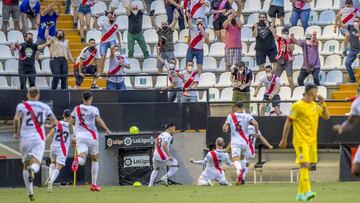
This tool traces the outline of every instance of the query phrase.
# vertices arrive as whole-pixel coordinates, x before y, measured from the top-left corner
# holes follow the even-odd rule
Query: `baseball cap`
[[[311,39],[312,38],[312,34],[308,33],[305,35],[305,39]]]

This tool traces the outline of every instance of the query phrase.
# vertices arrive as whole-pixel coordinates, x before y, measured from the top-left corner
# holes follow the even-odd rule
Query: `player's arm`
[[[129,16],[131,13],[131,8],[132,0],[130,0],[129,4],[127,5],[126,6],[126,1],[122,1],[123,6],[126,10],[126,14]]]
[[[227,133],[229,129],[229,125],[227,121],[226,120],[223,126],[223,128],[222,128],[224,133]]]
[[[273,149],[273,147],[268,141],[265,137],[261,136],[259,136],[260,141],[270,149]]]
[[[263,84],[259,83],[255,90],[253,97],[257,97],[258,93],[259,93],[260,89],[262,86],[262,85]]]
[[[146,0],[142,0],[143,9],[142,7],[141,12],[144,13],[145,13],[146,9],[147,11],[147,7],[145,1]]]
[[[190,163],[191,163],[204,166],[208,163],[207,156],[202,160],[195,160],[192,158],[190,159]]]
[[[173,158],[171,154],[170,153],[168,145],[169,145],[168,142],[164,141],[163,146],[165,152],[169,158],[170,161],[174,159]]]
[[[111,132],[108,128],[104,121],[99,117],[101,116],[96,116],[95,119],[98,125],[99,125],[105,130],[107,134],[111,134]]]
[[[20,135],[19,132],[20,134],[21,119],[23,114],[21,114],[23,113],[19,111],[18,113],[17,111],[14,117],[14,138],[17,139],[21,136]]]
[[[55,117],[54,115],[50,115],[49,117],[48,115],[49,122],[50,120],[49,128],[53,128],[57,126],[59,122],[58,121]]]
[[[287,145],[287,143],[288,135],[289,135],[292,124],[292,119],[288,117],[285,123],[282,135],[282,138],[279,144],[279,146],[281,149],[285,149]]]
[[[255,129],[256,135],[259,135],[259,127],[258,123],[255,119],[251,119],[250,122],[254,127]]]
[[[233,161],[232,163],[227,153],[226,162],[226,164],[231,167],[233,167],[234,166]]]
[[[352,129],[354,128],[357,123],[359,119],[359,116],[355,116],[351,115],[347,118],[348,119],[341,124],[338,124],[333,127],[333,130],[339,134],[342,134],[348,132]]]
[[[46,137],[46,141],[51,140],[55,134],[55,130],[53,127],[49,133],[48,133]]]

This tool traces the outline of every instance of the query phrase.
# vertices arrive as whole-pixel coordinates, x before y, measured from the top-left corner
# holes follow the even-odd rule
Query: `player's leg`
[[[92,12],[88,13],[85,15],[86,25],[86,33],[88,33],[89,32],[91,27],[90,28],[91,20],[91,13]],[[86,35],[85,36],[86,38]]]
[[[163,181],[167,186],[168,184],[168,179],[176,173],[179,168],[179,166],[177,161],[174,157],[172,161],[169,161],[165,163],[169,168],[168,171],[161,179],[161,181]]]
[[[153,159],[153,170],[150,177],[149,185],[148,185],[149,187],[153,186],[154,182],[161,167],[161,163],[157,160]]]
[[[220,173],[216,179],[221,186],[226,186],[231,185],[228,181],[225,176],[225,175],[224,171],[221,175]]]
[[[49,166],[49,176],[45,183],[46,186],[50,181],[52,174],[56,166],[56,156],[54,151],[52,149],[50,152],[50,160],[51,162]]]
[[[50,179],[49,183],[48,184],[48,191],[51,192],[52,190],[52,186],[54,182],[57,178],[59,174],[61,169],[65,166],[66,157],[62,154],[60,154],[61,152],[58,155],[57,153],[55,164],[55,168],[52,173]]]
[[[272,102],[272,104],[274,108],[274,113],[278,116],[282,115],[281,114],[280,106],[280,102]],[[278,101],[282,100],[281,99],[279,95],[275,95],[273,98],[273,100]]]
[[[356,176],[360,176],[360,146],[359,146],[355,155],[354,160],[352,164],[352,168],[351,170],[352,174]]]
[[[300,169],[300,174],[298,186],[298,194],[295,198],[300,201],[304,201],[307,199],[305,195],[310,189],[309,172],[309,152],[310,150],[307,144],[300,144],[298,145],[294,145],[294,147],[296,154],[296,163],[299,164]]]
[[[80,23],[79,29],[81,38],[81,42],[84,43],[86,43],[84,31],[84,17],[85,17],[83,13],[80,10],[81,6],[80,5],[78,15],[79,25]]]
[[[100,191],[101,188],[97,185],[98,172],[99,168],[99,162],[98,164],[99,156],[99,142],[96,140],[91,140],[91,141],[89,144],[89,152],[91,159],[91,168],[92,182],[91,191]]]
[[[213,185],[211,181],[212,180],[211,177],[208,176],[210,175],[209,172],[206,170],[204,170],[198,180],[197,185],[198,186],[213,186]],[[215,179],[214,177],[213,179]]]

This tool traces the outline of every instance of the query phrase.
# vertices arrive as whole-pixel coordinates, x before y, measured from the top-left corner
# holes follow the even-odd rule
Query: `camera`
[[[150,18],[151,17],[154,16],[155,10],[151,10],[149,13]]]

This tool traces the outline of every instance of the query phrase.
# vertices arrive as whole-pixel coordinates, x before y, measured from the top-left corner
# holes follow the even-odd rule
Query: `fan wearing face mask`
[[[161,56],[158,56],[158,61],[162,64],[164,69],[167,73],[169,84],[167,88],[170,90],[179,90],[177,91],[169,91],[168,94],[168,102],[174,102],[176,98],[177,103],[181,101],[182,90],[183,84],[182,77],[180,71],[178,66],[177,68],[177,60],[174,56],[174,58],[170,58],[168,61],[164,61]]]
[[[188,61],[186,65],[186,66],[185,70],[181,73],[180,77],[183,81],[182,91],[181,102],[184,103],[192,102],[196,102],[198,101],[197,97],[198,93],[197,91],[191,91],[194,89],[198,86],[200,78],[199,75],[196,70],[192,61]]]
[[[236,64],[230,78],[231,84],[232,82],[233,92],[232,102],[243,101],[250,101],[250,88],[253,78],[253,72],[248,68],[246,66],[244,62],[241,62]],[[244,103],[244,109],[248,114],[249,110],[249,103]]]
[[[130,69],[130,65],[125,55],[120,53],[120,46],[116,45],[111,48],[111,53],[109,59],[109,69],[107,74],[108,74],[106,85],[106,89],[109,90],[126,90],[125,82],[125,78],[120,75],[125,75],[125,69]]]

